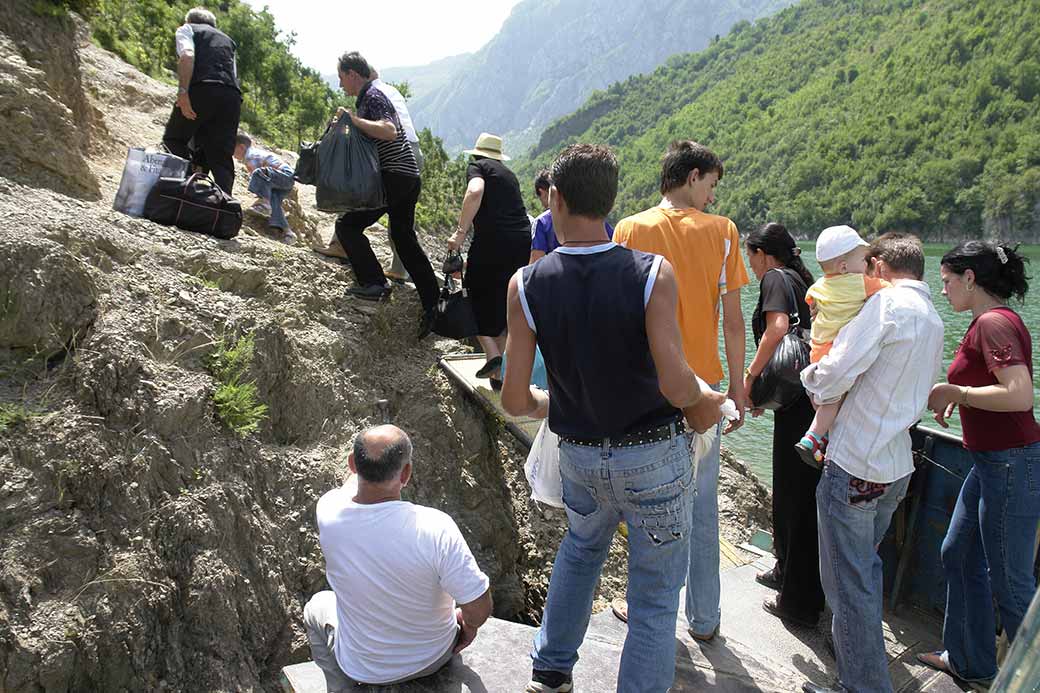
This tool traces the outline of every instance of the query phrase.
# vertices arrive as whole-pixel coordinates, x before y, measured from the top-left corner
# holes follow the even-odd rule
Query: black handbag
[[[144,217],[155,222],[224,239],[234,238],[239,232],[242,222],[241,204],[215,184],[211,178],[194,174],[188,178],[160,178],[147,197],[144,209]]]
[[[318,148],[321,141],[325,136],[332,125],[331,121],[317,141],[311,142],[304,141],[300,143],[297,162],[294,175],[294,180],[302,184],[311,185],[316,184],[318,175]]]
[[[751,388],[750,397],[754,407],[772,410],[782,410],[794,404],[806,394],[799,375],[810,363],[810,349],[806,331],[801,328],[799,307],[791,278],[782,270],[778,270],[783,277],[788,291],[791,308],[788,331],[774,352],[766,366],[753,383]]]
[[[466,289],[458,286],[451,274],[446,273],[442,290],[435,308],[435,316],[432,331],[441,336],[451,338],[462,339],[477,335],[478,329],[470,298]]]

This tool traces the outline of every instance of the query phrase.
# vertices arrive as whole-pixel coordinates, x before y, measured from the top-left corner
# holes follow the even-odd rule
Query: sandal
[[[499,355],[487,361],[476,373],[475,376],[481,379],[488,378],[493,373],[501,367],[502,359]]]
[[[755,579],[758,583],[775,590],[780,590],[782,586],[781,577],[776,567],[775,567],[767,571],[757,573]]]

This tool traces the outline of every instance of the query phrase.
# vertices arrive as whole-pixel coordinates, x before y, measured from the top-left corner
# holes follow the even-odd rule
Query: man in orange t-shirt
[[[740,289],[750,281],[740,253],[741,244],[736,226],[729,218],[705,213],[704,209],[715,201],[714,189],[724,170],[721,160],[705,146],[691,141],[674,141],[663,159],[661,179],[662,202],[658,206],[619,221],[612,240],[630,248],[664,256],[673,266],[679,290],[678,320],[687,362],[698,376],[717,387],[725,375],[719,358],[718,329],[721,307],[729,383],[727,395],[737,406],[742,418],[727,425],[726,434],[742,426],[746,398],[743,382],[745,351],[745,327],[740,300]],[[686,614],[692,636],[700,640],[711,640],[717,632],[720,618],[719,537],[717,497],[720,449],[717,436],[712,451],[697,464],[697,501],[694,505],[686,599]],[[617,603],[614,611],[623,617],[627,607]]]

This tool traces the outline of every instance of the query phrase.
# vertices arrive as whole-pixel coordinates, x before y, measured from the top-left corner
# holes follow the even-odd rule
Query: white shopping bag
[[[562,481],[559,464],[559,437],[548,428],[547,421],[543,420],[530,450],[525,466],[525,473],[532,490],[531,499],[559,508],[563,508],[562,493]]]
[[[114,199],[113,209],[135,217],[143,216],[146,198],[160,177],[186,178],[189,167],[189,161],[167,153],[139,148],[130,148],[118,190]]]
[[[716,425],[708,429],[705,433],[701,434],[691,431],[689,444],[695,477],[699,462],[712,450],[715,440],[719,433],[720,425]],[[739,413],[735,404],[730,398],[721,405],[722,421],[731,421],[739,419]]]

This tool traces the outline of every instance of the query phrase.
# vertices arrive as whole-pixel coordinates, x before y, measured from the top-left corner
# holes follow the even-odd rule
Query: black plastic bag
[[[211,178],[195,174],[186,179],[161,177],[151,190],[145,202],[144,215],[149,220],[166,225],[174,225],[179,228],[204,234],[227,240],[236,237],[242,224],[242,212],[240,203],[215,184]]]
[[[439,335],[450,338],[463,339],[476,335],[478,330],[475,317],[467,290],[463,288],[457,288],[455,281],[451,275],[446,274],[440,296],[435,308],[435,317],[432,331]]]
[[[778,270],[783,277],[788,290],[791,308],[788,332],[777,347],[766,366],[753,383],[750,394],[751,401],[756,408],[775,410],[782,410],[796,403],[805,393],[800,376],[801,371],[810,365],[810,347],[804,331],[800,325],[800,313],[792,281],[783,270]]]
[[[386,203],[376,142],[349,124],[349,114],[343,114],[325,134],[318,145],[317,154],[316,206],[319,210],[329,212],[343,212],[386,208]]]
[[[298,154],[298,158],[294,173],[294,180],[302,184],[313,185],[317,183],[318,169],[318,148],[322,139],[324,139],[332,126],[331,122],[317,141],[313,142],[304,141],[300,143]]]

